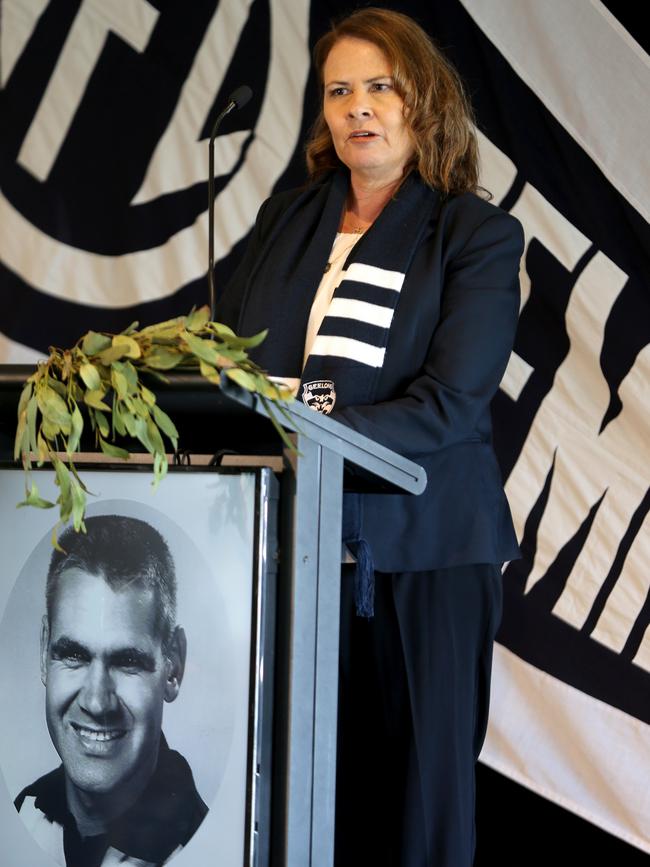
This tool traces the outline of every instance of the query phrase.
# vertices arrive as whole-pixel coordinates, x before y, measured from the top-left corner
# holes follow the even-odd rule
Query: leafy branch
[[[63,350],[51,347],[49,356],[27,380],[19,400],[14,459],[21,460],[26,476],[26,498],[17,505],[44,508],[59,506],[59,522],[51,534],[54,545],[58,527],[71,519],[76,530],[85,531],[84,520],[88,491],[74,463],[84,429],[84,415],[89,419],[96,446],[109,457],[129,459],[129,451],[116,443],[119,438],[129,437],[138,441],[153,457],[153,487],[157,486],[168,471],[165,438],[176,451],[178,444],[178,432],[171,418],[157,405],[156,394],[141,381],[142,372],[167,383],[165,372],[177,368],[198,368],[203,377],[218,386],[223,374],[245,389],[259,394],[272,422],[287,445],[293,448],[267,401],[279,402],[278,410],[283,413],[282,403],[292,399],[290,390],[276,384],[248,357],[247,350],[259,345],[266,337],[266,330],[249,338],[240,338],[227,326],[209,320],[209,310],[207,306],[183,316],[137,330],[137,321],[118,335],[90,331],[70,349]],[[31,474],[33,460],[41,467],[48,460],[53,467],[59,494],[55,504],[42,497]]]

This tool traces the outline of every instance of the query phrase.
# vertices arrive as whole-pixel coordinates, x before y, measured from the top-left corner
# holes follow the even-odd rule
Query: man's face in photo
[[[61,574],[54,599],[51,622],[44,618],[41,645],[41,671],[46,690],[46,714],[48,728],[54,745],[61,758],[68,781],[84,793],[116,795],[134,785],[142,785],[153,773],[157,759],[164,701],[173,701],[178,692],[180,678],[163,652],[161,638],[157,633],[157,600],[155,590],[137,585],[114,591],[102,577],[72,567]]]

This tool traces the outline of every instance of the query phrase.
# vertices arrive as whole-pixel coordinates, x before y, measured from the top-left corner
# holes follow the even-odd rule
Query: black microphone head
[[[239,86],[230,96],[229,102],[234,103],[236,109],[240,109],[248,103],[252,96],[252,91],[250,87],[246,85]]]

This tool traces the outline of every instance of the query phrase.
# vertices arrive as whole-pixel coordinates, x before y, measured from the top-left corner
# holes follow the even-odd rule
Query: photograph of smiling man
[[[174,562],[163,536],[145,521],[119,515],[101,515],[86,519],[87,534],[67,530],[59,539],[60,549],[52,553],[46,581],[46,608],[41,627],[41,679],[45,688],[47,729],[63,764],[23,789],[14,802],[21,818],[40,846],[65,867],[97,867],[114,864],[161,865],[188,843],[209,810],[196,790],[190,766],[180,753],[169,747],[162,732],[163,706],[178,699],[184,673],[187,645],[184,629],[176,623],[176,578]]]

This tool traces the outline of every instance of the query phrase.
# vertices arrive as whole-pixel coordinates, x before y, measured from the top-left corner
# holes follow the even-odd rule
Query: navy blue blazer
[[[332,417],[424,466],[429,481],[423,495],[360,495],[350,512],[359,523],[350,533],[369,542],[376,570],[387,572],[428,570],[471,563],[500,563],[520,556],[497,460],[492,447],[490,402],[498,387],[513,344],[519,309],[519,262],[523,249],[523,232],[517,219],[471,193],[440,200],[408,270],[393,319],[374,404],[334,409]],[[283,214],[310,191],[293,191],[272,196],[261,208],[246,252],[217,307],[217,319],[238,330],[240,309],[252,271],[264,267],[263,258],[271,236],[283,229]],[[291,315],[287,310],[287,327],[291,327]]]

